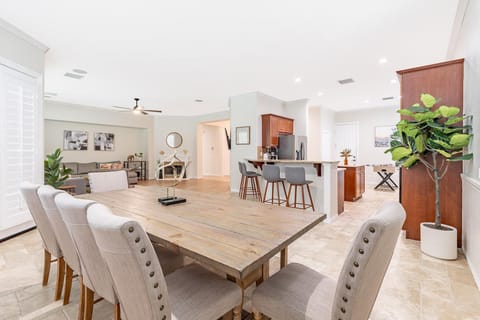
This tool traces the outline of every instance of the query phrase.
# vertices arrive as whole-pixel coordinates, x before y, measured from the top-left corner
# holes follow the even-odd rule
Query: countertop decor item
[[[348,165],[348,158],[352,156],[351,151],[351,149],[345,148],[347,149],[343,149],[340,153],[340,156],[344,158],[344,165]]]
[[[396,111],[405,117],[397,123],[397,131],[393,134],[389,149],[384,153],[391,153],[392,159],[407,169],[419,163],[424,165],[435,186],[435,223],[425,222],[421,224],[421,248],[423,252],[431,256],[444,259],[457,259],[456,228],[441,223],[440,200],[440,182],[447,172],[449,162],[469,160],[473,158],[473,153],[464,154],[463,150],[469,143],[472,136],[471,131],[471,125],[463,125],[464,121],[472,118],[467,115],[459,115],[460,109],[456,107],[443,105],[437,106],[440,100],[424,92],[420,97],[421,103],[416,103],[409,108]]]
[[[61,163],[63,158],[61,155],[61,149],[57,148],[52,154],[48,155],[46,160],[44,160],[44,178],[45,184],[53,186],[54,188],[58,188],[64,184],[64,181],[68,179],[72,171],[72,169],[64,167],[66,166]]]

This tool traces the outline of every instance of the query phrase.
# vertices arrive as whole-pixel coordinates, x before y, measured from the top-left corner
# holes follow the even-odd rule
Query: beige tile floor
[[[455,261],[444,261],[431,258],[422,254],[417,241],[407,240],[401,237],[398,243],[390,266],[371,315],[371,319],[463,319],[480,319],[480,291],[476,286],[463,254]],[[74,281],[71,303],[64,307],[57,303],[52,303],[55,274],[52,271],[50,285],[44,288],[40,286],[42,270],[42,251],[39,233],[35,230],[0,244],[0,320],[7,319],[76,319],[78,295],[78,281]],[[368,187],[362,199],[353,203],[345,202],[345,213],[331,224],[321,224],[296,241],[289,249],[289,261],[304,263],[312,268],[335,278],[337,277],[348,249],[350,242],[363,221],[373,214],[383,201],[397,199],[398,193],[387,191],[372,191],[373,187]],[[182,188],[199,191],[208,189],[213,181],[218,191],[228,190],[228,183],[225,179],[184,181]],[[112,314],[112,306],[103,301],[95,306],[94,319],[109,319]],[[279,258],[271,260],[271,272],[276,272],[279,267]]]

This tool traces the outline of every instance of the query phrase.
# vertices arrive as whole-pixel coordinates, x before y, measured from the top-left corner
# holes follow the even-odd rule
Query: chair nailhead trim
[[[351,288],[352,287],[348,284],[346,284],[346,287],[349,291]]]
[[[146,249],[145,248],[141,248],[140,252],[143,253],[147,252],[146,251]]]
[[[353,277],[356,275],[351,271],[350,270],[349,274],[352,278]]]
[[[131,233],[135,230],[134,229],[133,227],[129,227],[128,231]]]
[[[140,239],[138,236],[135,240],[135,243],[137,243],[141,240]]]
[[[375,231],[376,231],[374,227],[370,227],[369,230],[371,233],[375,233]]]
[[[364,243],[368,243],[369,241],[369,239],[367,238],[363,238]]]
[[[159,284],[157,283],[155,283],[154,286],[154,288],[158,288]]]
[[[345,307],[344,309],[342,306],[341,311],[342,313],[346,313]]]
[[[151,265],[151,261],[147,261],[146,264],[147,267]]]
[[[164,307],[164,305],[161,305],[160,308],[161,311],[163,311]]]
[[[356,267],[359,267],[359,263],[356,261],[352,264]]]
[[[149,276],[152,277],[153,277],[155,273],[153,272],[154,271],[150,272]]]
[[[363,249],[359,249],[359,253],[362,254],[364,254],[364,250]]]
[[[166,320],[166,317],[165,314],[162,318],[162,320]]]
[[[157,298],[159,300],[161,300],[163,298],[163,294],[159,294]]]
[[[344,297],[341,299],[345,302],[348,302],[348,299],[345,297]]]

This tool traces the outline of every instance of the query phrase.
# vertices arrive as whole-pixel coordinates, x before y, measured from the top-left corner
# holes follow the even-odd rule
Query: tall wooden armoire
[[[400,78],[401,94],[401,108],[407,108],[420,100],[421,93],[431,93],[436,99],[441,98],[441,104],[459,107],[463,112],[463,96],[464,58],[451,61],[404,70],[396,71]],[[401,169],[401,179],[400,200],[407,213],[407,217],[403,228],[406,232],[406,238],[420,240],[420,222],[433,222],[435,218],[435,200],[434,183],[429,177],[425,167],[421,164],[417,164],[409,169]],[[461,182],[462,162],[451,162],[447,173],[441,181],[441,204],[442,222],[458,229],[457,245],[461,248],[462,226],[462,186]]]

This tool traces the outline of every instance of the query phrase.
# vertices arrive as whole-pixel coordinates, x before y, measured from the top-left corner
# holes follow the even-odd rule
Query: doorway
[[[335,128],[335,153],[334,157],[340,159],[338,160],[343,160],[340,155],[340,152],[345,149],[350,149],[352,157],[350,160],[354,162],[358,160],[359,132],[359,126],[358,122],[346,122],[344,123],[336,123]]]
[[[197,170],[199,177],[204,177],[229,179],[230,175],[230,154],[228,138],[230,137],[230,120],[222,120],[218,121],[200,123],[197,128],[197,141],[198,163]]]

